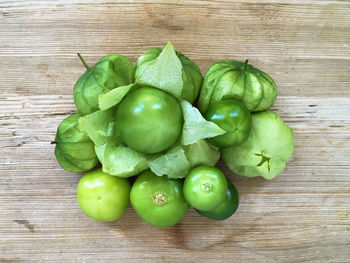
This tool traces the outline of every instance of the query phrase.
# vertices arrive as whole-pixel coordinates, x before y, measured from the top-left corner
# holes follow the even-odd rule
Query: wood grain
[[[105,262],[109,261],[154,262],[350,262],[350,5],[350,1],[288,0],[152,1],[111,1],[101,0],[25,1],[1,0],[0,5],[0,253],[0,262]],[[210,64],[219,59],[246,59],[272,76],[278,85],[279,98],[273,108],[293,128],[295,135],[295,153],[286,170],[270,182],[260,178],[248,179],[230,173],[223,164],[219,165],[239,189],[241,203],[237,214],[224,222],[214,222],[199,216],[192,210],[181,223],[171,228],[159,229],[147,226],[130,207],[121,219],[112,223],[101,223],[88,219],[80,210],[75,199],[75,190],[80,177],[61,170],[54,157],[52,142],[58,123],[75,110],[72,97],[72,89],[76,80],[84,70],[74,53],[81,52],[91,65],[107,53],[123,53],[134,61],[146,48],[164,45],[170,39],[175,47],[196,61],[204,74]]]

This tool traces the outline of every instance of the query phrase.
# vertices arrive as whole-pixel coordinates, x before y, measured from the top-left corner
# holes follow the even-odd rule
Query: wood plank
[[[350,55],[349,42],[350,28],[350,4],[308,5],[252,3],[229,3],[193,5],[182,3],[169,5],[159,4],[124,3],[95,5],[91,4],[73,4],[47,5],[40,2],[30,2],[21,8],[16,6],[14,10],[10,7],[2,7],[6,15],[2,15],[2,30],[0,34],[0,54],[8,56],[65,56],[74,54],[78,51],[85,54],[101,55],[112,52],[121,52],[128,56],[132,53],[139,54],[147,48],[162,45],[172,39],[177,48],[191,55],[192,51],[198,56],[218,59],[236,56],[247,58],[267,58],[271,56],[282,58],[326,58],[349,59]],[[199,41],[189,41],[193,36],[198,36]],[[93,16],[88,12],[94,8]],[[144,24],[139,21],[149,21]]]

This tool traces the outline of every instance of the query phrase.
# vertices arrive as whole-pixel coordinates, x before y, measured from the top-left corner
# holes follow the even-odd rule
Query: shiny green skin
[[[87,135],[87,134],[80,129],[78,122],[78,119],[82,116],[78,113],[76,113],[71,115],[62,121],[58,127],[54,143],[56,144],[55,151],[55,155],[58,162],[62,168],[68,171],[73,172],[81,172],[89,170],[93,168],[97,165],[98,161],[94,148],[94,144]]]
[[[99,109],[98,104],[99,95],[106,93],[111,90],[118,87],[128,85],[134,82],[134,71],[135,71],[133,63],[127,58],[121,55],[115,54],[108,55],[99,60],[92,68],[88,67],[84,60],[81,58],[82,62],[86,68],[86,72],[82,75],[80,77],[76,83],[73,92],[75,105],[82,115],[93,113]]]
[[[225,176],[218,168],[210,166],[198,166],[190,171],[188,175],[186,176],[184,184],[184,195],[186,200],[190,205],[196,209],[203,211],[209,211],[219,206],[222,201],[226,198],[226,192],[228,188],[227,180]]]
[[[201,72],[197,64],[181,53],[176,50],[176,54],[180,61],[183,67],[182,71],[183,71],[182,77],[183,83],[183,90],[181,96],[181,98],[191,103],[195,101],[199,93],[203,79]],[[144,67],[159,56],[163,49],[161,48],[151,48],[143,53],[138,59],[136,64],[135,79],[137,79],[141,72]]]
[[[77,188],[77,199],[80,207],[87,216],[99,221],[112,221],[117,219],[123,215],[128,205],[131,186],[128,180],[104,173],[100,168],[86,174],[81,178]]]
[[[199,109],[202,113],[206,112],[209,107],[209,105],[225,99],[237,99],[243,102],[249,111],[254,112],[268,110],[273,104],[277,95],[277,90],[276,85],[272,78],[269,75],[247,63],[231,60],[222,60],[211,65],[206,74],[203,83],[198,102]]]
[[[153,226],[162,227],[168,227],[177,224],[187,213],[189,209],[189,205],[185,200],[183,194],[183,181],[178,179],[168,179],[167,176],[163,176],[159,177],[149,170],[144,172],[137,178],[132,187],[130,194],[130,200],[133,207],[136,212],[144,221]]]
[[[226,131],[226,133],[209,139],[209,142],[218,147],[223,148],[231,146],[236,146],[242,144],[249,136],[251,131],[252,121],[251,113],[247,109],[244,104],[237,100],[223,100],[210,105],[207,111],[204,115],[206,119],[215,123],[221,128]]]
[[[181,108],[177,100],[171,95],[159,89],[148,87],[142,87],[137,89],[125,97],[119,105],[116,114],[116,126],[124,143],[134,150],[143,153],[156,153],[164,151],[174,144],[180,136],[182,131],[183,119]]]
[[[224,220],[232,216],[236,211],[239,205],[239,197],[237,189],[235,187],[230,180],[227,179],[228,186],[226,198],[224,199],[220,205],[212,210],[208,211],[202,211],[196,210],[199,214],[208,218],[216,220]]]

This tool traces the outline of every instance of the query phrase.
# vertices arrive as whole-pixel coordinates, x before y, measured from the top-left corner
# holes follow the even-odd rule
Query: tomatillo
[[[174,144],[180,136],[182,131],[183,121],[182,111],[180,105],[175,97],[159,89],[150,87],[142,87],[137,89],[125,97],[119,105],[116,114],[116,125],[122,139],[129,147],[136,151],[144,153],[156,153],[164,151]]]
[[[137,178],[132,187],[130,194],[130,200],[133,207],[136,212],[144,221],[153,226],[162,227],[172,226],[180,221],[187,213],[189,209],[189,205],[184,198],[183,193],[183,181],[176,179],[169,179],[165,176],[159,177],[149,170],[144,172]]]
[[[112,221],[117,219],[123,215],[129,202],[130,184],[128,180],[104,173],[101,168],[87,173],[81,178],[77,188],[77,199],[80,207],[87,216],[99,221]]]
[[[232,146],[237,146],[243,143],[249,136],[251,131],[252,123],[252,119],[250,111],[245,107],[243,103],[237,100],[229,99],[231,100],[224,100],[211,104],[208,109],[204,115],[206,119],[215,123],[221,128],[226,131],[226,133],[209,139],[209,142],[216,146],[220,148],[224,148]]]
[[[228,188],[227,180],[225,176],[218,168],[210,166],[198,166],[190,171],[185,179],[184,186],[184,195],[186,200],[190,205],[196,209],[203,211],[209,211],[219,206],[222,201],[226,198],[226,192]]]
[[[219,205],[219,206],[209,211],[204,211],[196,210],[199,214],[208,218],[216,220],[223,220],[228,218],[232,216],[236,211],[239,205],[239,197],[237,189],[235,187],[229,179],[227,179],[228,187],[226,197]]]

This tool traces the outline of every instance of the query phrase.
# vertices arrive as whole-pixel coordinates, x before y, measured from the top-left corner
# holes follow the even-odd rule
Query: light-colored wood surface
[[[350,262],[350,1],[283,0],[153,1],[114,1],[100,0],[26,1],[0,0],[0,262],[26,262],[32,260],[46,262],[103,262],[107,261],[150,262]],[[84,70],[75,54],[80,51],[91,65],[102,55],[110,53],[123,53],[134,61],[147,47],[164,46],[169,39],[175,47],[197,62],[204,74],[210,64],[219,59],[249,59],[251,63],[267,72],[277,81],[279,96],[274,108],[295,131],[295,154],[285,171],[271,182],[260,178],[250,179],[234,175],[220,164],[239,190],[241,200],[240,207],[235,216],[223,222],[214,222],[201,217],[192,210],[179,225],[165,229],[153,228],[142,222],[130,207],[120,220],[112,223],[100,223],[89,219],[80,211],[75,198],[75,191],[79,177],[62,170],[54,159],[52,142],[58,124],[68,114],[75,111],[72,95],[72,89],[77,78]]]

